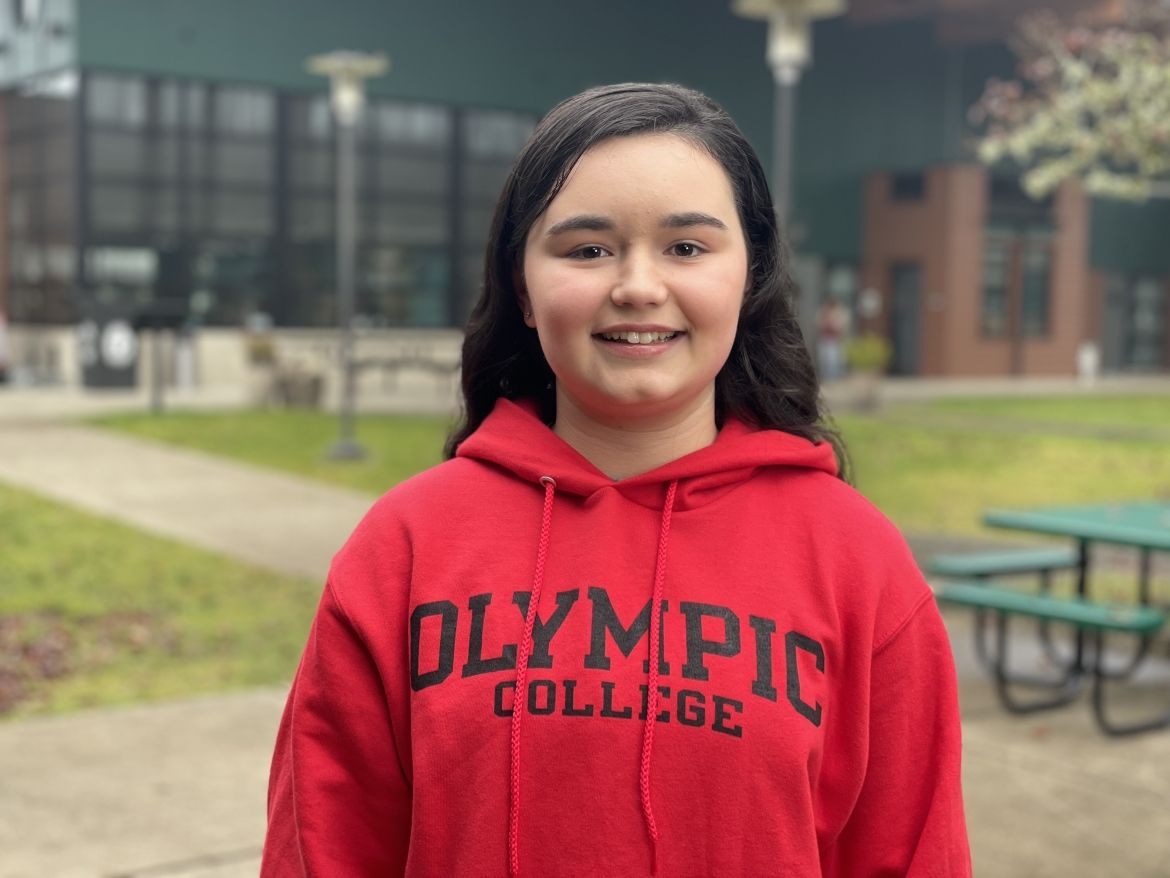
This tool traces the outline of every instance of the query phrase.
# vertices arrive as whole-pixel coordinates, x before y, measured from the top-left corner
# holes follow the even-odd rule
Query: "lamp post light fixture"
[[[740,17],[768,21],[768,41],[766,59],[773,74],[775,85],[773,131],[773,180],[774,202],[778,221],[786,234],[792,206],[791,179],[796,88],[804,69],[811,61],[811,24],[814,20],[836,16],[846,11],[846,0],[732,0],[732,10]]]
[[[341,338],[340,355],[342,378],[339,437],[328,453],[331,459],[352,460],[364,458],[365,452],[354,436],[354,423],[356,365],[354,359],[354,298],[356,219],[355,187],[356,179],[356,131],[365,102],[364,80],[387,73],[389,66],[388,56],[350,51],[335,51],[310,58],[307,64],[308,72],[329,77],[331,84],[331,103],[337,130],[336,267],[338,318]]]

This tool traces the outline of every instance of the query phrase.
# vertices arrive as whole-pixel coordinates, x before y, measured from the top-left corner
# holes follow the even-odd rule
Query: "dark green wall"
[[[322,89],[322,80],[303,71],[307,56],[339,48],[388,52],[393,65],[389,75],[370,84],[372,94],[523,110],[541,114],[557,101],[591,85],[617,81],[674,81],[697,87],[723,103],[760,150],[769,148],[771,81],[764,58],[765,25],[735,17],[723,0],[593,0],[585,5],[542,0],[83,0],[80,5],[80,64],[88,66],[224,80],[247,81],[294,89]]]
[[[1097,269],[1110,272],[1163,275],[1170,273],[1170,200],[1153,200],[1143,205],[1096,199],[1092,202],[1090,264]]]
[[[870,174],[882,170],[911,171],[942,163],[969,159],[966,113],[990,72],[1010,72],[1011,58],[1004,50],[992,47],[941,47],[936,44],[932,25],[924,20],[862,27],[835,18],[818,24],[815,30],[815,58],[801,85],[797,150],[797,218],[805,227],[804,249],[835,259],[857,261],[861,252],[863,180]]]
[[[765,26],[733,16],[726,0],[597,0],[585,5],[532,0],[80,0],[77,55],[81,66],[321,90],[324,82],[303,70],[307,56],[338,48],[389,52],[393,64],[389,75],[371,83],[371,92],[386,96],[542,112],[558,100],[593,84],[626,80],[677,81],[705,91],[729,109],[770,169],[772,82],[764,60]],[[835,18],[816,25],[813,66],[802,79],[797,107],[796,219],[805,229],[800,249],[830,258],[857,261],[861,254],[862,182],[874,170],[917,170],[941,162],[969,160],[967,112],[990,75],[1011,76],[1014,59],[1003,47],[940,47],[930,23],[922,21],[860,27]],[[1170,206],[1132,207],[1101,202],[1094,205],[1091,257],[1093,267],[1116,270],[1170,271]]]

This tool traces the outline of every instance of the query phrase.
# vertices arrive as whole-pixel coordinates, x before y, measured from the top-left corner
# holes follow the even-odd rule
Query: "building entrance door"
[[[892,346],[891,373],[898,375],[916,375],[919,369],[921,278],[921,266],[917,263],[895,263],[891,270],[892,305],[890,319],[890,338]]]
[[[1153,277],[1118,277],[1110,279],[1106,292],[1105,325],[1103,329],[1103,367],[1110,371],[1158,371],[1169,361],[1167,327],[1170,306],[1165,283]]]

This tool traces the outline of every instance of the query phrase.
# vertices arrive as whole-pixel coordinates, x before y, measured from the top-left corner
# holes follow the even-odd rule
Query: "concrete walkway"
[[[241,878],[255,875],[263,832],[267,766],[285,691],[276,688],[139,707],[89,711],[61,717],[0,723],[0,878],[149,878]],[[1153,878],[1170,874],[1170,732],[1110,741],[1094,730],[1086,703],[1024,720],[1004,715],[971,656],[968,618],[960,614],[947,618],[954,634],[964,720],[967,809],[977,874],[989,878]],[[10,416],[0,419],[0,480],[160,533],[289,573],[321,578],[333,553],[371,502],[371,498],[197,454],[87,429]],[[1170,700],[1170,666],[1161,661],[1147,675],[1146,707]],[[915,539],[916,548],[929,552],[930,539]],[[1023,662],[1039,660],[1022,652]]]
[[[374,500],[369,496],[241,464],[205,454],[79,426],[39,424],[0,426],[0,480],[141,528],[286,573],[324,579],[330,559]]]

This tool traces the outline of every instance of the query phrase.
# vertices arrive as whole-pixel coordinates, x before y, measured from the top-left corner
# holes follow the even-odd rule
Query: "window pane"
[[[271,201],[267,194],[259,195],[248,193],[217,192],[214,197],[214,218],[213,223],[215,232],[223,234],[267,235],[271,233],[272,223],[272,212]]]
[[[53,237],[67,237],[71,232],[73,224],[74,191],[72,185],[66,185],[66,181],[57,179],[50,181],[44,194],[45,200],[45,224]]]
[[[445,108],[421,104],[412,104],[384,101],[370,103],[367,112],[365,128],[368,135],[382,142],[429,147],[433,149],[446,149],[449,143],[451,126],[450,111]]]
[[[98,283],[104,282],[130,284],[138,286],[148,286],[154,282],[157,272],[157,255],[154,250],[136,247],[90,247],[86,253],[86,271],[91,280]]]
[[[222,181],[268,185],[272,176],[272,152],[267,142],[259,143],[220,141],[215,146],[216,177]]]
[[[146,118],[146,85],[143,81],[126,77],[118,77],[106,75],[94,75],[89,79],[87,87],[87,116],[92,121],[129,127],[142,127]]]
[[[75,170],[74,166],[75,156],[72,130],[63,130],[52,135],[44,142],[45,168],[46,172],[50,178],[59,178],[63,176],[72,176]]]
[[[1033,246],[1024,252],[1022,304],[1022,331],[1025,336],[1042,336],[1048,334],[1049,322],[1050,250],[1046,247],[1037,247]]]
[[[179,224],[179,199],[178,192],[175,188],[165,187],[154,190],[151,215],[152,224],[158,231],[171,232],[177,231]]]
[[[21,141],[11,145],[9,151],[9,171],[13,179],[26,180],[39,172],[39,144],[33,141]]]
[[[374,325],[387,326],[444,326],[447,322],[446,306],[449,277],[449,258],[444,249],[395,246],[381,246],[363,249],[359,256],[359,313]]]
[[[511,161],[519,152],[534,128],[534,120],[530,117],[513,113],[481,111],[468,111],[466,119],[466,147],[468,154],[481,158],[503,158]]]
[[[327,147],[310,147],[306,148],[293,148],[291,152],[291,174],[294,188],[329,188],[333,186],[334,174],[332,150]]]
[[[177,180],[180,175],[180,167],[181,145],[178,137],[164,135],[155,141],[155,176],[160,179],[171,181]]]
[[[157,90],[157,103],[158,123],[159,127],[165,130],[172,130],[180,127],[182,118],[182,85],[177,82],[169,81],[159,83]]]
[[[334,203],[331,197],[298,197],[293,204],[292,235],[296,240],[303,240],[332,237],[334,228]]]
[[[90,134],[90,165],[94,176],[141,176],[146,168],[145,154],[145,143],[138,134],[95,130]]]
[[[332,138],[332,119],[328,98],[323,96],[311,98],[296,98],[290,102],[290,124],[293,135],[299,138],[313,140],[328,140]]]
[[[1153,278],[1144,278],[1137,281],[1133,290],[1133,309],[1131,362],[1134,367],[1155,369],[1162,365],[1166,319],[1166,291],[1162,282]]]
[[[207,91],[204,86],[196,84],[186,84],[184,101],[186,116],[186,124],[193,129],[205,128],[207,123]]]
[[[10,191],[8,197],[8,223],[10,232],[14,237],[27,233],[31,223],[28,193],[21,191]]]
[[[464,187],[465,197],[477,200],[489,204],[494,204],[500,193],[511,167],[511,162],[489,161],[470,161],[464,164]]]
[[[157,104],[158,124],[161,129],[171,131],[180,129],[197,130],[204,126],[206,114],[206,88],[198,83],[167,81],[159,84],[157,90]]]
[[[45,248],[45,265],[48,278],[67,282],[72,281],[76,264],[76,254],[73,246],[50,245]]]
[[[141,220],[140,192],[135,186],[100,185],[93,186],[91,194],[90,215],[95,228],[106,231],[116,231],[135,230],[139,228]]]
[[[274,96],[269,92],[257,89],[231,88],[224,87],[217,90],[215,94],[215,104],[216,126],[219,131],[241,134],[261,135],[269,133],[274,128],[275,108]]]
[[[494,209],[488,205],[465,207],[462,212],[462,233],[466,242],[474,242],[486,244]]]
[[[1007,290],[1009,267],[1008,253],[1004,244],[989,242],[984,254],[983,265],[983,297],[981,315],[981,330],[984,336],[999,337],[1007,333]]]
[[[449,177],[447,160],[443,158],[416,157],[391,155],[383,155],[378,158],[377,172],[379,189],[384,192],[431,194],[442,198],[448,190]]]
[[[443,244],[447,239],[447,212],[444,205],[421,203],[392,203],[383,206],[379,213],[377,233],[379,239],[396,243],[427,244]]]
[[[192,138],[187,140],[188,172],[189,177],[197,181],[205,181],[210,175],[210,147],[201,139]]]

